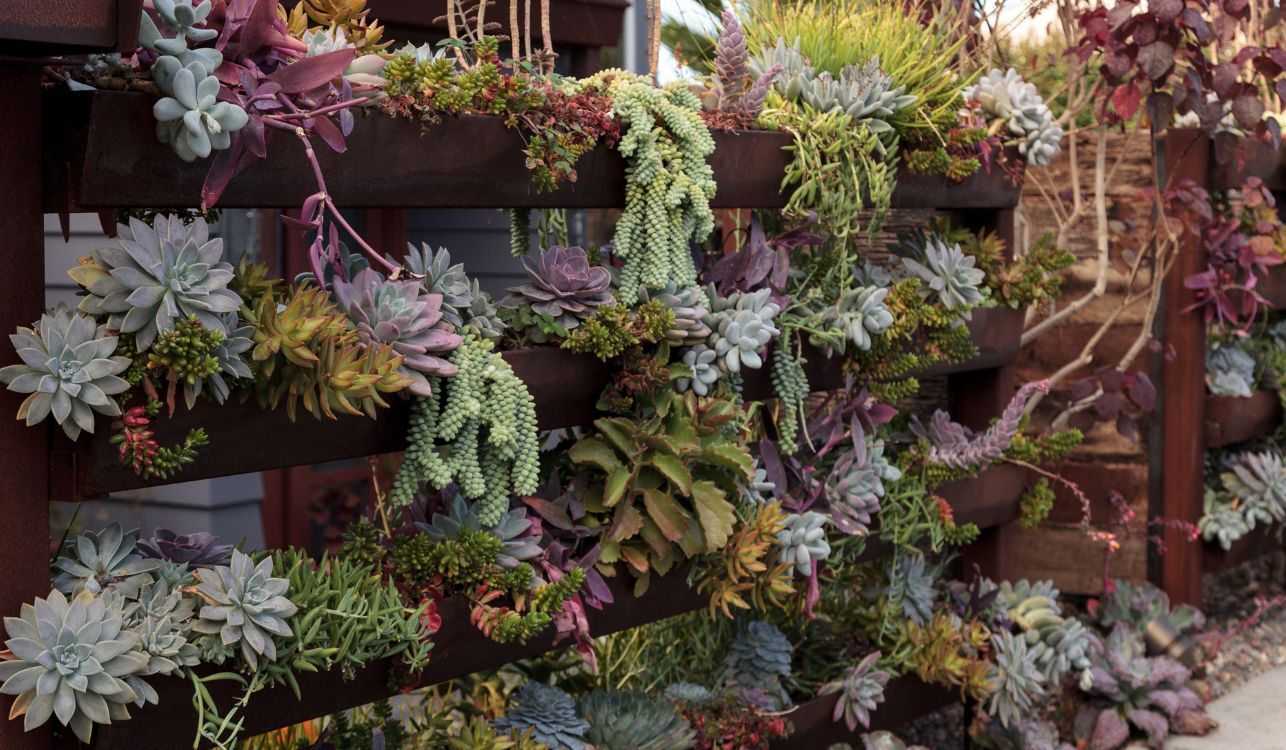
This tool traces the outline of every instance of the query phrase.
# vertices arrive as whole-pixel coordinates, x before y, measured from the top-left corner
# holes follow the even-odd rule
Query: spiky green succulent
[[[110,416],[120,416],[119,404],[112,397],[127,391],[130,384],[118,375],[130,367],[130,359],[113,355],[119,340],[87,316],[60,305],[29,328],[21,327],[9,337],[23,363],[0,368],[0,382],[6,383],[10,391],[30,394],[21,404],[17,416],[29,426],[37,424],[51,414],[67,435],[74,440],[83,432],[94,432],[94,412]]]
[[[220,317],[226,334],[212,352],[218,364],[217,370],[206,377],[191,384],[185,384],[185,398],[190,408],[201,394],[207,392],[220,404],[224,403],[231,393],[233,382],[240,379],[248,380],[254,377],[245,355],[253,348],[254,326],[240,324],[239,316],[235,313],[227,313]]]
[[[463,313],[471,307],[476,293],[462,264],[452,264],[449,250],[440,246],[436,252],[426,243],[421,243],[418,250],[409,242],[405,262],[410,271],[420,277],[420,283],[425,292],[441,295],[442,319],[457,330],[464,324]]]
[[[272,577],[272,558],[265,557],[257,566],[250,556],[235,549],[229,565],[198,569],[195,573],[197,581],[195,592],[204,602],[192,631],[198,633],[218,636],[218,644],[226,649],[239,646],[242,657],[251,669],[257,668],[260,656],[274,662],[278,653],[272,636],[289,636],[293,634],[287,620],[297,611],[296,605],[285,597],[289,584],[288,579]]]
[[[371,268],[361,270],[351,281],[336,279],[334,283],[334,298],[356,326],[360,339],[365,343],[391,345],[394,351],[404,358],[400,372],[413,380],[408,391],[420,396],[430,396],[431,389],[427,376],[453,376],[458,368],[445,358],[464,340],[443,318],[442,295],[423,291],[418,281],[393,281]]]
[[[1033,711],[1040,697],[1044,695],[1044,676],[1036,663],[1036,656],[1028,647],[1026,639],[1007,630],[1003,630],[993,635],[991,642],[992,657],[988,669],[988,680],[992,692],[987,701],[987,711],[1007,727],[1016,726]]]
[[[82,742],[90,743],[94,724],[108,724],[129,718],[128,705],[139,697],[125,679],[146,669],[150,658],[140,650],[140,637],[125,629],[119,599],[96,597],[85,589],[69,599],[56,589],[45,599],[37,598],[33,604],[22,604],[20,617],[6,617],[4,621],[9,638],[5,643],[13,658],[0,661],[0,693],[15,696],[9,718],[24,716],[24,728],[29,731],[45,724],[52,716],[75,733]]]
[[[195,315],[204,327],[228,333],[222,315],[238,311],[242,304],[241,298],[228,287],[234,276],[232,266],[223,260],[223,239],[210,238],[208,225],[200,217],[186,224],[180,216],[162,215],[155,216],[152,226],[131,216],[129,224],[117,226],[117,245],[96,250],[90,258],[67,273],[89,292],[81,301],[78,309],[90,315],[107,317],[108,329],[133,334],[137,351],[142,352],[149,348],[159,332],[173,329],[177,321]]]
[[[598,750],[682,750],[691,746],[695,735],[690,725],[669,702],[653,699],[642,693],[594,690],[580,699],[580,714],[591,724],[585,738]]]
[[[589,723],[577,715],[575,701],[566,693],[558,688],[538,682],[528,682],[516,691],[508,711],[494,722],[495,727],[504,730],[531,731],[534,739],[552,748],[565,748],[569,750],[590,750],[586,735],[590,727]]]
[[[777,543],[780,548],[779,562],[794,566],[796,574],[806,578],[812,574],[817,563],[830,555],[831,549],[827,541],[825,527],[828,517],[824,514],[812,511],[787,515],[785,528],[776,534]]]
[[[913,276],[925,282],[929,296],[949,309],[968,308],[982,302],[984,298],[982,287],[986,273],[975,267],[977,258],[964,253],[959,244],[947,244],[935,236],[926,238],[921,258],[903,257],[904,268]]]
[[[884,699],[884,690],[891,673],[874,668],[881,655],[878,651],[870,653],[856,665],[847,667],[840,678],[824,685],[819,691],[821,695],[838,694],[831,721],[837,722],[843,719],[850,732],[856,732],[859,724],[865,728],[869,728],[870,714]]]
[[[138,538],[137,530],[126,532],[116,522],[99,532],[87,532],[69,540],[61,556],[55,560],[54,567],[58,572],[53,581],[55,589],[70,595],[84,589],[95,595],[109,588],[116,589],[126,596],[130,596],[151,579],[147,574],[161,566],[161,561],[143,558],[136,550]]]

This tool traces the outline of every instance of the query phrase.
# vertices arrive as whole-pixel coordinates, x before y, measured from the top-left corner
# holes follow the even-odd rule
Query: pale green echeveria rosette
[[[30,394],[19,408],[18,417],[31,427],[51,415],[69,437],[75,440],[82,431],[92,433],[94,429],[94,413],[118,417],[121,412],[115,397],[129,389],[128,382],[117,376],[129,367],[130,359],[113,355],[119,340],[91,318],[60,305],[30,328],[21,327],[10,338],[22,362],[0,369],[0,379],[11,391]]]

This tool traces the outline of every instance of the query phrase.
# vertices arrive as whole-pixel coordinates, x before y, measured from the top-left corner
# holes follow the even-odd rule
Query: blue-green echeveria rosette
[[[586,734],[590,727],[589,723],[578,715],[575,702],[568,694],[556,687],[536,682],[528,682],[518,689],[506,714],[495,720],[494,727],[503,730],[531,731],[534,740],[552,748],[563,748],[567,750],[589,750],[590,746],[586,740]]]
[[[277,652],[272,636],[290,637],[293,633],[286,620],[295,614],[297,606],[285,597],[289,584],[288,579],[272,577],[272,559],[266,558],[256,565],[250,556],[234,549],[230,565],[195,570],[197,584],[193,592],[205,602],[199,613],[199,619],[193,626],[193,632],[208,635],[217,635],[222,646],[228,648],[239,646],[242,657],[251,670],[257,668],[260,655],[271,661],[276,659]]]
[[[139,636],[124,629],[121,607],[118,599],[98,597],[84,590],[69,599],[55,589],[48,597],[22,606],[19,617],[5,617],[4,624],[9,638],[4,644],[13,657],[0,662],[0,693],[15,696],[9,718],[24,716],[24,729],[29,731],[44,725],[52,717],[70,728],[83,743],[91,742],[93,725],[129,719],[128,704],[137,700],[137,694],[125,680],[148,667],[149,657],[140,650]]]
[[[417,280],[394,281],[369,268],[364,268],[350,281],[335,279],[333,284],[335,298],[355,325],[362,340],[368,343],[389,344],[403,357],[402,372],[414,381],[407,389],[415,395],[430,396],[431,389],[427,376],[454,376],[459,369],[445,358],[460,345],[464,339],[443,321],[442,295],[424,291]]]
[[[963,252],[959,244],[948,244],[936,237],[929,237],[924,245],[922,258],[903,257],[904,266],[911,276],[921,279],[926,284],[930,297],[934,297],[948,309],[965,308],[964,318],[969,319],[968,309],[984,301],[982,286],[986,273],[975,267],[976,258]]]
[[[69,541],[61,556],[56,559],[53,567],[58,572],[53,581],[55,589],[69,595],[85,589],[96,595],[107,589],[116,589],[124,596],[132,596],[141,585],[150,581],[148,573],[161,567],[161,561],[145,558],[136,551],[138,538],[137,531],[125,532],[119,524],[114,523],[100,532],[86,532]]]
[[[89,317],[60,305],[29,328],[21,327],[10,338],[22,363],[0,368],[0,379],[11,391],[30,394],[21,405],[17,416],[29,426],[37,424],[51,415],[69,437],[75,440],[82,431],[93,433],[95,413],[111,416],[121,415],[119,403],[112,397],[128,391],[129,383],[117,376],[129,367],[130,359],[113,355],[119,340]]]
[[[223,244],[221,238],[210,238],[208,225],[200,218],[186,224],[179,216],[158,215],[151,226],[133,217],[127,225],[118,225],[117,245],[99,249],[67,273],[88,291],[79,306],[80,311],[93,316],[106,316],[108,329],[134,335],[136,349],[141,352],[150,348],[159,332],[173,329],[178,320],[195,316],[204,327],[229,335],[223,316],[237,311],[243,305],[240,296],[227,287],[234,275],[231,265],[223,260]]]

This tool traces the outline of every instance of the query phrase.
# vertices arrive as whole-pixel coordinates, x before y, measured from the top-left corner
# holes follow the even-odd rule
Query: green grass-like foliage
[[[955,64],[965,37],[955,38],[948,18],[936,17],[927,26],[919,24],[917,7],[877,0],[753,0],[741,6],[742,24],[751,56],[756,56],[775,45],[779,37],[791,44],[798,40],[800,49],[818,72],[827,72],[837,80],[846,64],[862,65],[878,56],[881,70],[893,78],[893,83],[918,97],[917,106],[899,114],[891,123],[899,133],[928,129],[946,130],[955,124],[962,89],[975,79],[976,70],[958,76]]]

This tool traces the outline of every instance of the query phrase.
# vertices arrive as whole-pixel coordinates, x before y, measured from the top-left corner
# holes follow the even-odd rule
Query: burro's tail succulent
[[[403,359],[401,372],[412,380],[409,390],[416,395],[429,396],[431,391],[427,376],[454,376],[458,368],[444,358],[459,346],[463,339],[452,328],[443,322],[442,294],[423,292],[419,281],[395,281],[368,267],[357,273],[350,283],[337,278],[333,283],[335,299],[351,318],[363,343],[391,345]]]
[[[257,668],[259,655],[275,661],[277,652],[271,635],[288,636],[294,634],[285,620],[296,613],[297,606],[285,597],[289,584],[288,579],[271,577],[273,560],[266,558],[256,566],[251,557],[235,549],[230,565],[199,569],[195,573],[197,584],[195,592],[205,603],[193,628],[194,632],[219,636],[221,644],[226,647],[238,646],[245,661],[251,669]]]
[[[83,431],[94,432],[94,412],[110,416],[119,416],[121,411],[114,397],[130,388],[128,382],[117,376],[129,367],[130,359],[113,355],[118,340],[90,318],[60,305],[29,328],[21,327],[10,338],[23,362],[0,369],[0,379],[11,391],[30,394],[19,408],[18,415],[28,426],[37,424],[51,414],[67,435],[74,440]]]
[[[147,668],[150,658],[140,650],[139,636],[123,629],[123,618],[118,599],[108,600],[84,591],[69,599],[55,589],[47,599],[37,598],[33,604],[23,604],[20,617],[6,617],[4,622],[9,638],[5,643],[13,658],[0,661],[0,693],[15,696],[9,718],[24,716],[24,727],[28,732],[45,724],[52,716],[75,733],[82,742],[90,743],[93,725],[129,719],[128,705],[138,697],[125,679]]]

